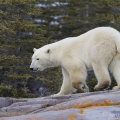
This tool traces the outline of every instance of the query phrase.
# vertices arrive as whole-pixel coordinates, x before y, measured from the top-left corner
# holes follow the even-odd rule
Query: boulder
[[[7,101],[9,102],[0,107],[0,120],[97,120],[105,120],[120,119],[120,91],[111,91],[107,90],[109,91],[103,91],[93,92],[83,93],[68,95],[61,96],[55,97],[50,96],[38,98],[21,99],[9,98],[1,98],[0,101]]]

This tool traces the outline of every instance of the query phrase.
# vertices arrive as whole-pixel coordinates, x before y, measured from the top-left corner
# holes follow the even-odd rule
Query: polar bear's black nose
[[[30,68],[30,70],[33,70],[33,68]]]

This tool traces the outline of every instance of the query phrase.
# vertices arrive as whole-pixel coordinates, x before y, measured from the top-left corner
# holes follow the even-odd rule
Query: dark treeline
[[[0,3],[0,96],[25,97],[37,97],[39,93],[42,96],[51,94],[56,93],[59,91],[62,81],[62,77],[60,68],[54,68],[48,69],[42,72],[34,73],[29,70],[29,66],[31,61],[31,57],[33,53],[33,49],[34,47],[38,48],[46,44],[61,40],[61,39],[72,36],[76,36],[81,34],[93,28],[101,26],[110,26],[115,28],[120,31],[120,0],[99,0],[101,1],[93,0],[36,0],[1,0]],[[93,80],[88,81],[88,85],[90,86],[90,90],[93,91],[93,88],[96,83],[96,78],[89,77]]]

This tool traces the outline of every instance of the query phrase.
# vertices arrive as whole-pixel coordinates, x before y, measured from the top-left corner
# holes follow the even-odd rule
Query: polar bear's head
[[[50,51],[51,53],[50,49],[47,48],[47,47],[43,47],[38,49],[34,48],[33,51],[34,53],[32,57],[32,61],[30,67],[30,69],[34,71],[38,71],[38,70],[42,71],[47,68],[50,67],[51,64],[50,59]]]

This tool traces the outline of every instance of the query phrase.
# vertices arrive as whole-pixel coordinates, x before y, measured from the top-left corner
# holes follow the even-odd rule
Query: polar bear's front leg
[[[59,93],[52,95],[54,96],[65,95],[73,93],[77,91],[76,89],[72,87],[72,85],[69,74],[62,66],[63,81],[61,88]]]
[[[86,84],[87,70],[85,64],[83,62],[76,58],[72,58],[70,59],[69,57],[70,64],[69,62],[66,66],[66,69],[68,72],[70,76],[70,80],[72,84],[73,87],[78,90],[82,90],[84,92],[89,92],[89,89],[87,85]]]
[[[79,75],[78,72],[71,72],[71,76],[72,86],[77,89],[80,90],[82,90],[84,92],[89,92],[89,88],[86,84],[86,76],[81,73],[83,72],[79,71]]]

